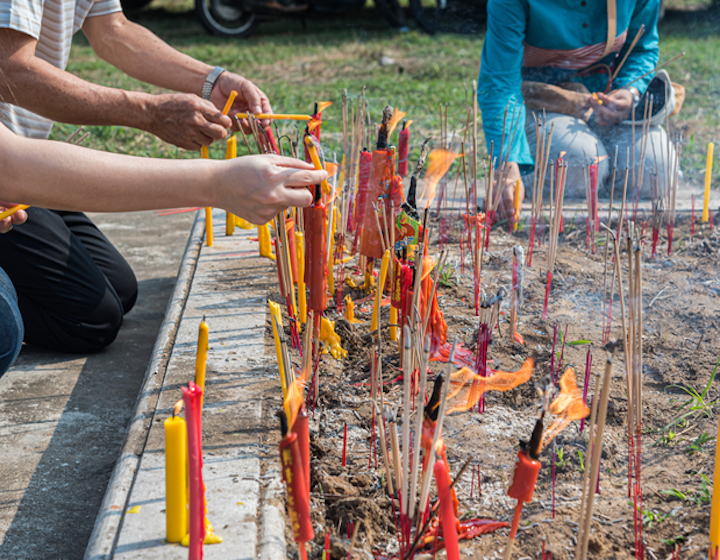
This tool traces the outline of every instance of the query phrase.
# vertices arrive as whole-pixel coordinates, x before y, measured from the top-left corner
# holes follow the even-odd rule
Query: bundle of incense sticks
[[[538,220],[542,216],[543,196],[543,191],[549,158],[554,126],[554,124],[550,126],[549,132],[545,133],[545,118],[539,119],[534,115],[535,120],[536,142],[535,167],[533,179],[533,188],[530,223],[530,231],[528,243],[527,258],[526,263],[528,267],[532,267],[532,259],[537,232]],[[563,154],[561,154],[559,159],[558,172],[561,168],[565,169],[564,165]],[[555,181],[557,184],[557,177]]]
[[[586,457],[586,465],[582,493],[575,559],[580,560],[586,560],[591,529],[590,524],[592,517],[596,488],[598,481],[602,452],[604,431],[606,421],[612,371],[613,367],[612,359],[609,355],[606,360],[603,377],[602,390],[599,382],[596,382],[595,396],[592,403],[591,418],[588,433],[588,440]]]
[[[603,345],[609,343],[612,325],[612,309],[614,293],[614,284],[615,280],[614,267],[609,278],[608,273],[608,266],[610,251],[610,246],[611,230],[615,185],[617,174],[618,147],[616,145],[613,168],[610,197],[608,207],[605,242],[603,278],[603,314],[602,337]],[[621,217],[624,210],[625,197],[629,170],[626,166],[624,174],[624,183],[622,204],[620,212]],[[608,278],[610,279],[608,286]]]
[[[628,294],[627,317],[622,284],[620,257],[620,242],[615,239],[615,266],[618,283],[623,339],[624,356],[627,379],[628,405],[628,496],[633,498],[635,530],[635,553],[637,559],[644,559],[644,544],[642,538],[642,519],[640,514],[642,506],[641,465],[642,394],[642,354],[643,350],[642,285],[642,245],[640,236],[635,230],[634,223],[628,223],[626,240],[628,267]]]
[[[650,117],[652,116],[653,104],[653,97],[650,95],[645,97],[645,102],[643,110],[643,117],[640,142],[640,156],[638,162],[635,148],[632,151],[632,167],[633,189],[632,193],[633,201],[633,209],[632,218],[635,223],[637,219],[638,208],[644,176],[649,136]],[[631,111],[632,129],[632,146],[636,146],[635,141],[635,111]]]
[[[550,230],[548,238],[548,256],[546,282],[546,288],[543,308],[542,319],[546,321],[548,312],[549,296],[555,263],[559,231],[562,218],[563,204],[563,200],[567,175],[567,163],[563,163],[555,190],[555,195],[553,201],[553,186],[554,180],[551,174],[551,186],[549,210],[549,216]]]

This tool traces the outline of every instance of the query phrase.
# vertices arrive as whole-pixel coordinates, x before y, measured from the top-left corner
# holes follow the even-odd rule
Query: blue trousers
[[[24,334],[23,324],[17,302],[17,295],[12,283],[6,273],[0,267],[0,376],[6,372],[15,360],[20,351],[22,345]]]

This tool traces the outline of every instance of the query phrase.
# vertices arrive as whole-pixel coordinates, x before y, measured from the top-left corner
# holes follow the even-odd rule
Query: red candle
[[[409,129],[404,125],[402,130],[399,132],[398,149],[398,175],[402,177],[407,176],[408,165],[407,165],[409,146]]]
[[[440,522],[442,526],[442,534],[448,560],[459,560],[460,556],[459,552],[457,526],[457,521],[450,489],[450,479],[448,469],[444,461],[439,460],[435,462],[434,469],[434,473],[440,504]]]
[[[364,149],[360,155],[358,173],[358,190],[356,198],[355,217],[355,228],[361,228],[363,223],[366,205],[368,188],[372,158],[372,154]]]
[[[305,476],[302,466],[302,460],[297,435],[292,432],[287,432],[279,444],[283,476],[286,487],[288,502],[288,509],[295,542],[300,543],[300,550],[304,550],[304,544],[315,537],[310,518],[310,510],[309,495],[305,485]]]
[[[189,560],[203,560],[203,543],[205,536],[205,513],[204,486],[202,476],[201,416],[201,409],[202,389],[191,380],[186,387],[182,387],[183,399],[185,404],[188,441],[189,487]]]
[[[311,310],[321,313],[326,309],[327,280],[326,235],[325,223],[326,207],[322,202],[317,201],[309,209],[305,225],[306,229],[306,256],[305,279],[309,289],[309,306]]]

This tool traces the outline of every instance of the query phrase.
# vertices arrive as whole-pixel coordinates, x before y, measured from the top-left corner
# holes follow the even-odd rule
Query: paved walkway
[[[204,477],[207,490],[208,516],[224,543],[205,546],[206,555],[215,559],[285,558],[284,522],[277,456],[274,413],[281,403],[281,394],[272,352],[265,353],[267,296],[275,280],[267,260],[257,258],[257,243],[249,240],[257,230],[237,230],[231,238],[224,235],[224,212],[214,211],[214,247],[201,246],[199,257],[192,257],[193,247],[200,244],[203,221],[197,221],[185,260],[198,258],[195,268],[190,261],[181,264],[180,283],[173,297],[166,320],[174,321],[176,311],[180,320],[176,335],[169,329],[162,328],[154,355],[170,341],[172,350],[165,368],[153,368],[141,396],[140,414],[135,416],[136,432],[143,432],[141,416],[148,415],[149,430],[134,480],[122,465],[134,462],[133,453],[123,453],[110,486],[85,558],[91,560],[187,559],[187,548],[165,542],[164,434],[162,421],[170,415],[174,403],[181,399],[180,387],[193,378],[199,322],[205,315],[210,335],[203,427]],[[146,412],[142,400],[158,391],[156,407]],[[183,298],[182,285],[188,288]]]

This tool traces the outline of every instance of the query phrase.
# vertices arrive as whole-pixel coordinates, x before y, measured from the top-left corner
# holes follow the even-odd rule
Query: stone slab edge
[[[203,241],[205,225],[204,210],[197,213],[179,269],[177,279],[166,309],[165,316],[159,332],[137,401],[124,443],[110,479],[83,560],[111,560],[119,533],[121,523],[135,478],[154,414],[182,314],[191,286]]]

